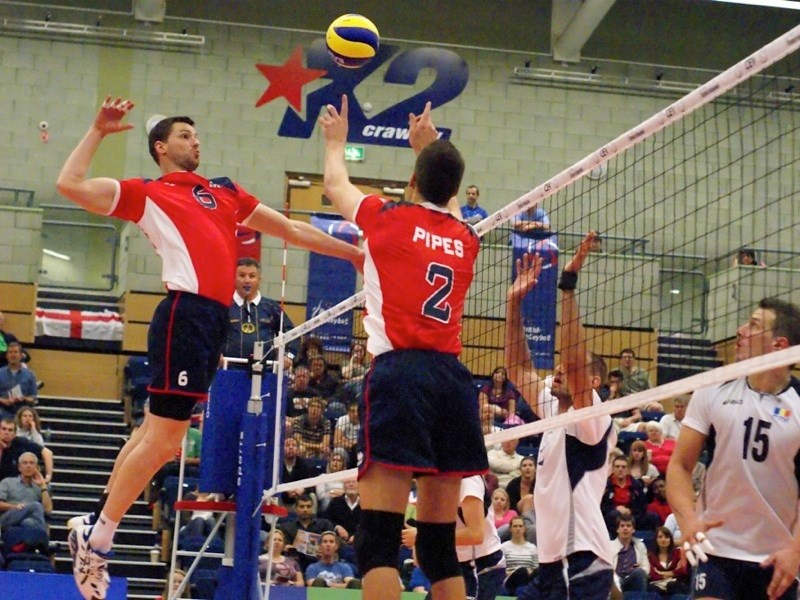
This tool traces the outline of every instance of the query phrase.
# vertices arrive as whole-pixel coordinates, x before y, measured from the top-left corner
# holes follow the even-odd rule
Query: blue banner
[[[309,319],[352,296],[356,290],[356,270],[349,261],[311,252],[309,262],[307,292],[306,319]],[[351,310],[329,321],[314,331],[313,335],[322,339],[326,351],[341,352],[349,352],[353,331],[353,311]],[[358,244],[358,227],[333,215],[312,215],[311,224],[324,232],[348,243]]]
[[[534,239],[512,232],[513,256],[511,279],[515,278],[514,267],[517,258],[521,258],[524,253],[537,253],[543,258],[543,267],[536,286],[522,301],[522,317],[525,334],[535,368],[550,370],[554,367],[558,267],[558,255],[557,236],[553,235],[542,239]]]

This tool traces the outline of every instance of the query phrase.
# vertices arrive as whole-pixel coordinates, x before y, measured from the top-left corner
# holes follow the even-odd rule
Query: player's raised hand
[[[133,109],[135,105],[132,101],[119,98],[113,101],[111,96],[107,96],[101,107],[94,121],[94,127],[104,135],[115,133],[132,129],[135,125],[128,123],[123,123],[123,120],[129,111]]]
[[[348,132],[348,99],[346,94],[342,94],[342,99],[341,108],[339,112],[334,105],[328,104],[318,121],[322,129],[326,142],[344,145],[346,141]]]
[[[439,134],[431,119],[431,103],[429,100],[420,116],[409,112],[409,144],[417,155],[429,144],[437,139]]]
[[[590,251],[593,241],[598,235],[596,231],[590,230],[581,242],[571,260],[563,269],[567,272],[578,273]]]
[[[800,568],[800,549],[794,543],[790,546],[782,549],[772,554],[759,565],[764,568],[773,567],[774,569],[771,580],[767,589],[767,593],[769,600],[776,600],[782,597],[782,596],[793,582]]]
[[[525,253],[522,258],[516,259],[516,276],[507,293],[508,300],[521,300],[537,283],[542,267],[542,259],[538,253],[534,254]]]

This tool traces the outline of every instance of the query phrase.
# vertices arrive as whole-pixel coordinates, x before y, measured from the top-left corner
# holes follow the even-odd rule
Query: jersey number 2
[[[451,315],[451,305],[445,301],[452,291],[453,287],[454,274],[453,269],[445,265],[434,263],[429,263],[426,275],[426,280],[428,284],[438,286],[433,293],[427,298],[422,307],[422,315],[444,323],[448,323]]]

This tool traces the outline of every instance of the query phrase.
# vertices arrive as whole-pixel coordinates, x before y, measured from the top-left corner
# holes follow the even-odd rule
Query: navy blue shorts
[[[561,561],[540,564],[538,578],[539,600],[562,600],[568,598],[587,600],[607,600],[613,583],[613,574],[611,566],[598,558],[594,553],[587,551],[579,551],[571,554]]]
[[[773,567],[762,568],[758,563],[714,556],[709,556],[709,560],[704,563],[699,563],[692,579],[692,598],[699,598],[708,597],[726,600],[768,600],[766,591],[773,574]],[[798,584],[796,580],[780,598],[782,600],[796,600]]]
[[[361,427],[359,442],[360,455],[359,470],[360,475],[373,463],[423,474],[450,474],[461,477],[485,473],[488,469],[487,455],[479,420],[477,396],[471,374],[453,355],[432,351],[401,350],[384,353],[376,357],[365,379],[364,395],[360,412]]]
[[[154,313],[148,333],[148,359],[152,372],[152,380],[148,390],[150,394],[150,411],[157,416],[188,421],[196,401],[206,399],[209,387],[217,370],[221,349],[225,340],[228,315],[228,307],[216,301],[186,292],[169,292],[166,298],[160,302]]]

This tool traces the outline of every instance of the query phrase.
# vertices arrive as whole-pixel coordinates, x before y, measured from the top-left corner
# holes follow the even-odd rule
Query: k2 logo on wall
[[[330,57],[323,40],[315,40],[307,50],[306,57],[307,66],[303,68],[303,47],[297,47],[283,65],[255,65],[269,81],[269,85],[257,102],[257,108],[279,97],[285,98],[289,104],[277,133],[282,137],[310,138],[320,112],[329,103],[339,108],[342,94],[347,94],[349,102],[349,126],[348,142],[356,143],[408,147],[408,114],[421,114],[427,101],[431,101],[433,108],[443,105],[460,95],[468,82],[468,65],[457,53],[443,48],[417,48],[401,51],[398,47],[382,45],[373,59],[360,69],[348,69],[337,66]],[[387,62],[388,67],[383,79],[384,83],[412,87],[423,69],[432,69],[437,76],[427,88],[421,91],[412,91],[410,95],[369,118],[354,92],[356,87]],[[321,78],[329,79],[330,83],[305,96],[305,121],[301,116],[304,85]],[[450,139],[451,129],[438,127],[442,139]]]

